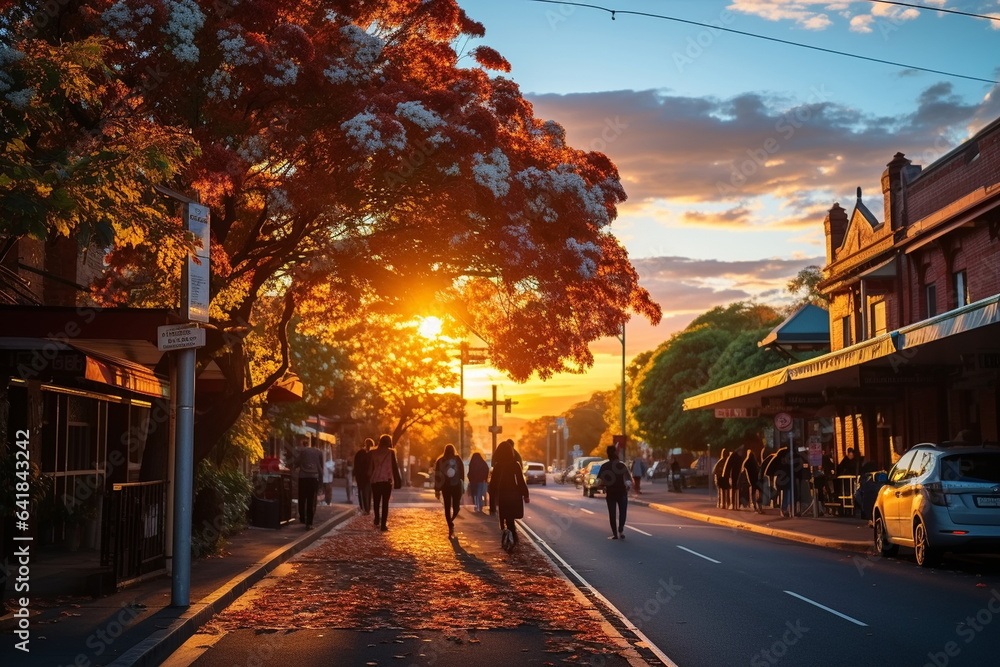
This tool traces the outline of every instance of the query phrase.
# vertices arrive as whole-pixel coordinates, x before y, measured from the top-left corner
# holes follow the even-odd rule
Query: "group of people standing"
[[[388,505],[392,490],[401,488],[402,480],[395,451],[392,447],[392,437],[384,433],[380,437],[377,447],[373,438],[366,438],[362,448],[355,454],[353,472],[358,494],[359,507],[365,515],[370,515],[374,509],[373,525],[382,531],[388,530],[387,522],[388,516]]]

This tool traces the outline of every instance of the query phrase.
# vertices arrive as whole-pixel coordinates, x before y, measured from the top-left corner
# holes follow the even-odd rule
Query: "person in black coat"
[[[717,507],[726,509],[729,487],[728,479],[723,474],[724,468],[730,454],[727,449],[723,448],[720,453],[719,458],[713,468],[712,472],[718,493],[717,502]]]
[[[748,450],[742,466],[740,482],[741,487],[746,487],[748,496],[750,508],[757,513],[762,513],[760,487],[760,473],[761,467],[756,454],[753,450]]]
[[[516,460],[512,441],[504,441],[498,444],[492,460],[492,469],[489,482],[490,514],[498,514],[501,531],[507,530],[511,532],[514,546],[519,540],[516,528],[516,520],[524,517],[524,504],[529,502],[529,494],[520,463]]]
[[[745,455],[746,449],[742,444],[737,449],[732,452],[726,461],[723,470],[723,476],[727,481],[729,489],[727,507],[734,510],[739,509],[739,480]]]
[[[608,511],[612,534],[609,538],[614,540],[625,539],[624,530],[626,520],[628,501],[628,491],[632,483],[632,478],[627,466],[618,459],[618,448],[614,445],[609,445],[607,449],[608,461],[602,464],[597,475],[597,484],[605,490]]]

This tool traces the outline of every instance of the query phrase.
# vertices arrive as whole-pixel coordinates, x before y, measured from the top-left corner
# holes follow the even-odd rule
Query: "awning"
[[[859,365],[893,354],[897,351],[896,338],[897,332],[890,332],[837,351],[787,367],[788,379],[792,381],[825,374]]]
[[[1000,294],[900,329],[899,334],[901,338],[899,350],[908,350],[958,334],[1000,322]]]
[[[752,394],[757,394],[787,383],[789,367],[774,370],[764,374],[708,392],[696,395],[685,399],[683,403],[683,410],[691,410],[714,406],[720,403]]]

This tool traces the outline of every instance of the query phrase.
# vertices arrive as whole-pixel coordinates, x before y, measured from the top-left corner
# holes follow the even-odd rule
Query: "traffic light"
[[[504,402],[504,409],[505,413],[511,413],[512,409],[512,399],[510,398],[506,398]]]

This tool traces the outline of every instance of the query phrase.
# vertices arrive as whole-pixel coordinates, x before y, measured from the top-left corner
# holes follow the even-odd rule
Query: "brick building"
[[[684,409],[739,408],[766,415],[778,411],[792,412],[802,437],[818,430],[816,424],[825,417],[834,420],[834,453],[839,460],[848,446],[860,451],[873,469],[886,469],[914,443],[947,441],[966,428],[989,442],[999,440],[997,379],[1000,371],[1000,118],[933,163],[922,168],[897,152],[883,173],[881,221],[863,201],[860,187],[851,214],[835,203],[824,220],[827,261],[819,288],[830,300],[830,354],[686,399]]]

